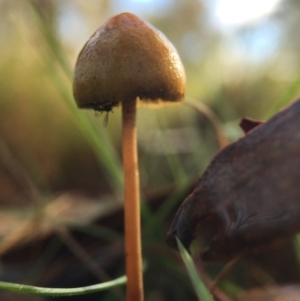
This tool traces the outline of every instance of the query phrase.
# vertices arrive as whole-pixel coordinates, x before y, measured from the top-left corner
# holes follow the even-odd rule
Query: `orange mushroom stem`
[[[142,300],[143,285],[142,270],[141,229],[140,212],[140,201],[139,178],[137,144],[136,115],[136,100],[131,100],[127,102],[127,104],[122,106],[122,114],[123,118],[122,123],[123,131],[122,135],[123,155],[124,181],[125,216],[125,242],[126,262],[127,286],[127,300]]]

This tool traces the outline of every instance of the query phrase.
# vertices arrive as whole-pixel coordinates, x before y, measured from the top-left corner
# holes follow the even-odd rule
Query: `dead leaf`
[[[167,240],[170,245],[176,247],[175,239],[176,235],[188,249],[195,236],[200,236],[206,249],[201,251],[203,260],[226,260],[244,252],[259,252],[271,246],[275,247],[300,230],[300,99],[290,106],[277,114],[267,122],[254,127],[242,138],[226,147],[216,156],[200,179],[193,193],[187,197],[178,210],[167,236]]]

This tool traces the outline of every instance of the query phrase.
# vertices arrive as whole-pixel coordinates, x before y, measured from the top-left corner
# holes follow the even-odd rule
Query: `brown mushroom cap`
[[[161,101],[177,102],[183,100],[185,89],[185,72],[177,51],[164,35],[149,24],[130,13],[123,13],[110,19],[97,30],[87,42],[80,53],[76,65],[73,85],[74,97],[79,107],[97,109],[101,111],[109,111],[121,101],[138,98],[143,101],[157,103]]]

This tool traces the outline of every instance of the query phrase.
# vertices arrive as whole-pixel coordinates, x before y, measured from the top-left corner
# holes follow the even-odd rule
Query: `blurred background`
[[[107,127],[103,126],[103,116],[92,111],[77,109],[72,94],[72,74],[78,53],[88,39],[100,25],[113,15],[127,11],[135,14],[151,23],[165,34],[176,47],[185,67],[187,79],[187,96],[194,105],[167,106],[159,109],[143,108],[138,109],[138,131],[141,185],[143,200],[142,210],[146,300],[197,300],[177,253],[165,245],[165,235],[175,211],[220,147],[220,136],[231,141],[243,135],[237,124],[240,118],[246,116],[258,119],[267,119],[283,105],[295,99],[300,91],[300,36],[298,32],[300,17],[300,3],[296,0],[185,0],[87,0],[42,0],[10,1],[0,0],[0,247],[0,280],[47,286],[67,287],[87,285],[108,280],[124,274],[122,193],[121,140],[121,122],[120,107],[110,113]],[[101,295],[101,300],[122,300],[124,292],[122,288]],[[1,292],[1,300],[26,300],[24,296]],[[233,296],[241,289],[229,283],[223,287]],[[99,300],[99,295],[90,295],[75,300]],[[41,297],[31,297],[27,300],[46,300]],[[216,272],[214,266],[210,271],[212,277]],[[214,120],[218,125],[218,133],[214,127]]]

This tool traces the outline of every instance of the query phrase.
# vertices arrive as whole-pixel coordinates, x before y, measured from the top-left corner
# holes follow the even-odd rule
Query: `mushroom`
[[[185,72],[177,51],[164,35],[148,23],[129,13],[123,13],[113,17],[96,30],[80,52],[76,65],[73,86],[74,97],[79,108],[91,108],[97,111],[109,112],[120,103],[122,104],[122,147],[124,175],[125,231],[126,264],[127,284],[127,300],[143,300],[140,216],[140,202],[136,123],[136,111],[137,103],[145,103],[158,104],[164,102],[176,103],[183,100],[185,89]]]

